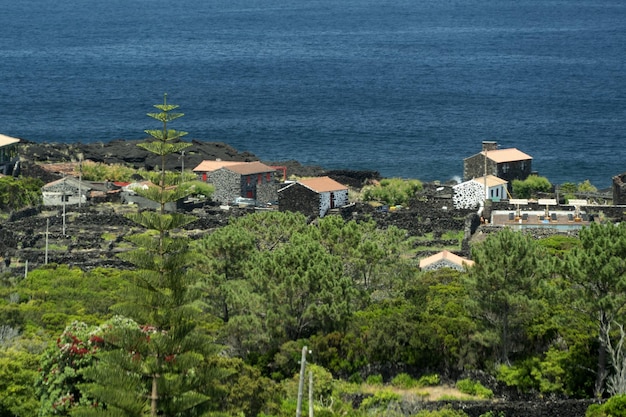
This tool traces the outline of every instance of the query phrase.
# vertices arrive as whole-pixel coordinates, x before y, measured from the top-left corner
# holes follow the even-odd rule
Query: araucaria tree
[[[112,327],[104,335],[105,343],[114,348],[98,355],[96,364],[85,371],[85,377],[91,382],[82,387],[90,397],[97,400],[96,406],[81,408],[76,414],[82,416],[104,415],[123,416],[202,416],[211,406],[208,388],[213,385],[210,380],[215,375],[206,359],[215,352],[209,337],[201,332],[197,322],[203,312],[199,305],[200,293],[197,279],[189,265],[188,239],[172,232],[194,220],[192,216],[166,211],[166,205],[184,197],[188,193],[184,186],[168,186],[165,168],[166,157],[181,151],[190,145],[179,140],[186,133],[168,128],[168,123],[183,115],[173,111],[179,106],[167,104],[166,95],[163,104],[153,106],[160,112],[147,114],[162,123],[162,129],[146,131],[152,138],[138,146],[161,157],[159,183],[145,190],[136,190],[139,194],[157,203],[158,211],[141,211],[128,216],[147,231],[132,236],[129,240],[135,245],[134,249],[121,256],[136,267],[126,275],[132,286],[125,301],[113,307],[114,312],[135,322],[136,326]]]

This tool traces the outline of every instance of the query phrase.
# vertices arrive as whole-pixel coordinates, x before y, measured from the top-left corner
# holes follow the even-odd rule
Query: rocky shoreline
[[[117,139],[109,142],[79,143],[38,143],[26,141],[21,141],[19,149],[23,175],[37,177],[47,180],[46,174],[37,169],[36,164],[47,163],[55,163],[76,162],[82,159],[109,164],[123,164],[137,169],[141,168],[151,170],[159,166],[161,162],[158,157],[137,146],[142,140],[131,140]],[[192,140],[189,147],[176,158],[168,158],[165,168],[172,171],[189,170],[194,168],[204,160],[216,160],[249,162],[261,160],[253,154],[247,151],[241,152],[224,142],[205,142],[197,140]],[[302,177],[329,175],[335,179],[352,187],[359,186],[367,179],[380,179],[380,174],[375,171],[360,171],[338,170],[328,171],[318,166],[305,166],[294,160],[284,161],[267,161],[260,161],[271,166],[283,166],[287,168],[287,174]]]

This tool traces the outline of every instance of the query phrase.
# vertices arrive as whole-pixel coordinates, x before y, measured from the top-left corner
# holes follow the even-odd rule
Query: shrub
[[[525,180],[513,180],[512,185],[513,193],[516,198],[530,198],[534,196],[539,192],[550,192],[552,188],[551,184],[547,178],[535,175],[531,175]]]
[[[431,375],[425,375],[421,377],[418,381],[418,385],[422,387],[427,386],[436,386],[440,384],[440,378],[438,374],[433,374]]]
[[[372,396],[365,398],[360,405],[360,409],[365,410],[373,409],[378,408],[387,408],[390,403],[399,401],[401,397],[400,395],[392,392],[383,390],[376,393]]]
[[[492,398],[493,394],[492,390],[488,389],[478,382],[470,379],[464,379],[457,381],[456,388],[463,393],[481,398]]]
[[[626,416],[626,394],[617,395],[610,398],[603,404],[599,406],[594,404],[589,407],[585,415],[587,417],[622,417]]]
[[[415,193],[423,189],[423,184],[418,180],[405,180],[398,178],[382,179],[380,184],[375,186],[368,186],[363,189],[363,199],[366,201],[380,201],[390,205],[406,204],[410,199],[414,197]]]
[[[405,373],[400,373],[391,380],[391,385],[395,387],[405,389],[409,389],[414,387],[418,385],[417,381],[409,375]]]
[[[371,375],[367,377],[366,382],[369,385],[374,385],[378,386],[383,385],[383,379],[382,375],[378,374],[376,375]]]
[[[42,199],[40,190],[43,185],[42,181],[38,179],[28,177],[18,178],[7,176],[0,178],[0,211],[7,211],[18,210],[28,206],[32,206],[40,204]]]

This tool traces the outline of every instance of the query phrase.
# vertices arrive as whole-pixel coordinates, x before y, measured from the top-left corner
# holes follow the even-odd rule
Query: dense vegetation
[[[301,352],[306,345],[314,384],[312,396],[316,416],[401,415],[398,403],[407,395],[420,399],[428,396],[425,387],[446,382],[471,399],[489,399],[495,393],[467,376],[470,371],[483,371],[524,394],[611,398],[606,404],[590,408],[590,417],[613,415],[626,404],[626,354],[622,349],[626,311],[626,224],[594,224],[582,230],[578,238],[558,236],[539,240],[508,229],[488,235],[484,241],[472,247],[473,268],[462,272],[450,269],[420,272],[412,255],[416,243],[397,227],[380,228],[372,221],[349,221],[331,215],[310,224],[302,214],[269,211],[233,218],[229,224],[192,241],[179,230],[191,217],[164,211],[164,204],[195,191],[186,183],[162,170],[151,177],[156,185],[141,193],[159,204],[161,210],[136,212],[129,216],[144,231],[128,238],[133,247],[121,256],[135,267],[131,270],[99,269],[83,270],[65,265],[50,265],[30,272],[27,277],[0,274],[0,416],[106,415],[125,416],[291,416],[295,413]],[[179,139],[185,133],[169,129],[168,124],[182,115],[164,101],[151,116],[162,123],[162,129],[146,131],[154,139],[140,146],[164,158],[186,147]],[[392,181],[381,186],[390,197],[373,196],[397,205],[422,186]],[[446,408],[436,412],[419,411],[415,416],[466,416],[463,412]]]
[[[602,346],[608,355],[620,340],[619,326],[623,321],[626,245],[626,225],[593,225],[582,232],[580,238],[536,240],[506,229],[472,248],[475,267],[464,273],[447,269],[425,273],[417,270],[413,261],[403,256],[409,249],[403,231],[392,228],[380,230],[372,223],[358,223],[331,216],[309,225],[300,214],[271,212],[244,216],[192,243],[184,257],[191,267],[179,270],[197,273],[194,319],[205,340],[219,346],[220,355],[206,354],[194,368],[204,372],[212,391],[201,394],[211,399],[211,409],[231,415],[241,412],[290,415],[300,351],[305,344],[313,351],[312,360],[327,385],[320,388],[333,407],[348,407],[345,395],[358,389],[349,387],[379,373],[389,383],[400,369],[415,378],[434,373],[454,382],[467,370],[482,369],[524,392],[566,394],[577,398],[619,393],[620,358],[598,355]],[[51,410],[85,404],[84,378],[95,356],[104,362],[103,352],[114,348],[115,343],[107,344],[107,331],[148,332],[121,307],[128,304],[137,282],[123,278],[129,273],[106,269],[84,271],[56,264],[30,272],[27,279],[4,276],[0,312],[2,323],[0,356],[3,390],[0,407],[8,415],[51,415]],[[169,308],[166,304],[153,310],[165,314]]]

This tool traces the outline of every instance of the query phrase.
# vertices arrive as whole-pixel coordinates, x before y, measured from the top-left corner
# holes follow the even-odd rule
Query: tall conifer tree
[[[121,416],[202,416],[210,407],[210,398],[206,389],[214,373],[206,365],[205,359],[214,352],[214,346],[206,335],[202,335],[197,324],[197,319],[200,314],[198,281],[189,267],[188,239],[172,232],[194,220],[193,216],[167,211],[166,204],[177,201],[188,193],[184,186],[169,186],[166,182],[165,162],[167,157],[191,145],[179,140],[186,132],[169,129],[168,123],[184,115],[173,111],[179,106],[168,104],[166,95],[163,104],[153,106],[160,112],[147,114],[162,123],[162,129],[146,131],[152,138],[138,146],[161,157],[159,184],[144,190],[136,190],[139,194],[157,203],[159,208],[155,211],[141,211],[128,216],[147,231],[128,238],[137,247],[121,256],[134,265],[136,269],[126,274],[132,285],[126,300],[113,308],[116,313],[132,321],[134,324],[111,328],[105,335],[105,342],[117,348],[100,354],[96,365],[86,370],[85,375],[92,382],[84,387],[92,398],[98,399],[99,405],[90,409],[82,409],[76,414],[82,416],[104,415]]]

